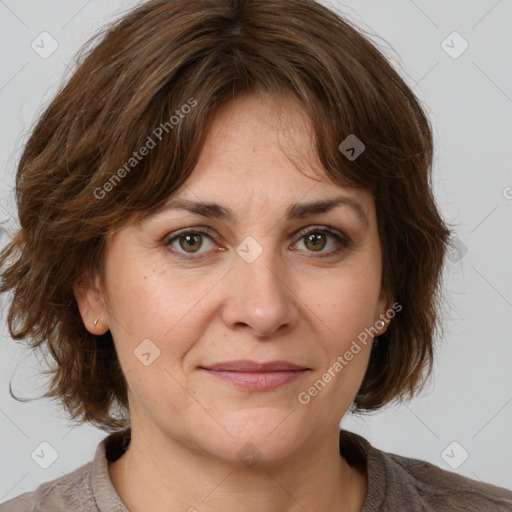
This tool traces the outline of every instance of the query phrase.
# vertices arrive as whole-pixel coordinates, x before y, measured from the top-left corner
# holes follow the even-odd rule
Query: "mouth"
[[[232,384],[243,389],[254,391],[265,391],[272,390],[297,380],[312,369],[305,367],[286,361],[273,361],[261,363],[247,360],[239,360],[235,361],[223,362],[208,366],[200,367],[201,370],[216,378]]]

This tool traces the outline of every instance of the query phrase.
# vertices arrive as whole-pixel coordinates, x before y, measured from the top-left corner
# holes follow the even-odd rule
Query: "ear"
[[[392,318],[396,315],[396,311],[399,311],[403,308],[398,304],[394,306],[395,302],[390,292],[382,289],[377,305],[374,322],[374,325],[378,332],[377,336],[383,335],[386,331]]]
[[[73,291],[84,325],[89,332],[95,335],[101,335],[109,330],[108,319],[106,313],[106,309],[102,295],[97,282],[93,283],[89,277],[84,274],[73,284]]]

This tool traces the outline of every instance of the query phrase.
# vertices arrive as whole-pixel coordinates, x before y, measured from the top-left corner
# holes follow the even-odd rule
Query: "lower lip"
[[[220,370],[205,370],[211,375],[215,377],[231,383],[242,388],[254,391],[266,391],[274,389],[294,381],[304,374],[307,370],[285,371],[257,372],[240,372]]]

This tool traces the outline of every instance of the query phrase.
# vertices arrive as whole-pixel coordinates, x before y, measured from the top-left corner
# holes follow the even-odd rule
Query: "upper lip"
[[[201,368],[209,370],[242,372],[263,372],[290,371],[305,370],[310,369],[287,361],[280,360],[265,362],[259,362],[248,360],[236,360],[234,361],[228,361],[206,366],[201,366]]]

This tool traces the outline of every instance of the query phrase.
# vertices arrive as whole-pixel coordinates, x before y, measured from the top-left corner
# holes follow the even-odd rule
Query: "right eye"
[[[171,234],[171,237],[166,239],[163,243],[166,247],[170,247],[172,252],[176,254],[178,258],[189,259],[198,259],[198,257],[193,255],[198,254],[203,255],[206,251],[199,251],[204,245],[204,239],[206,238],[213,242],[213,232],[208,228],[187,228],[187,229]]]

